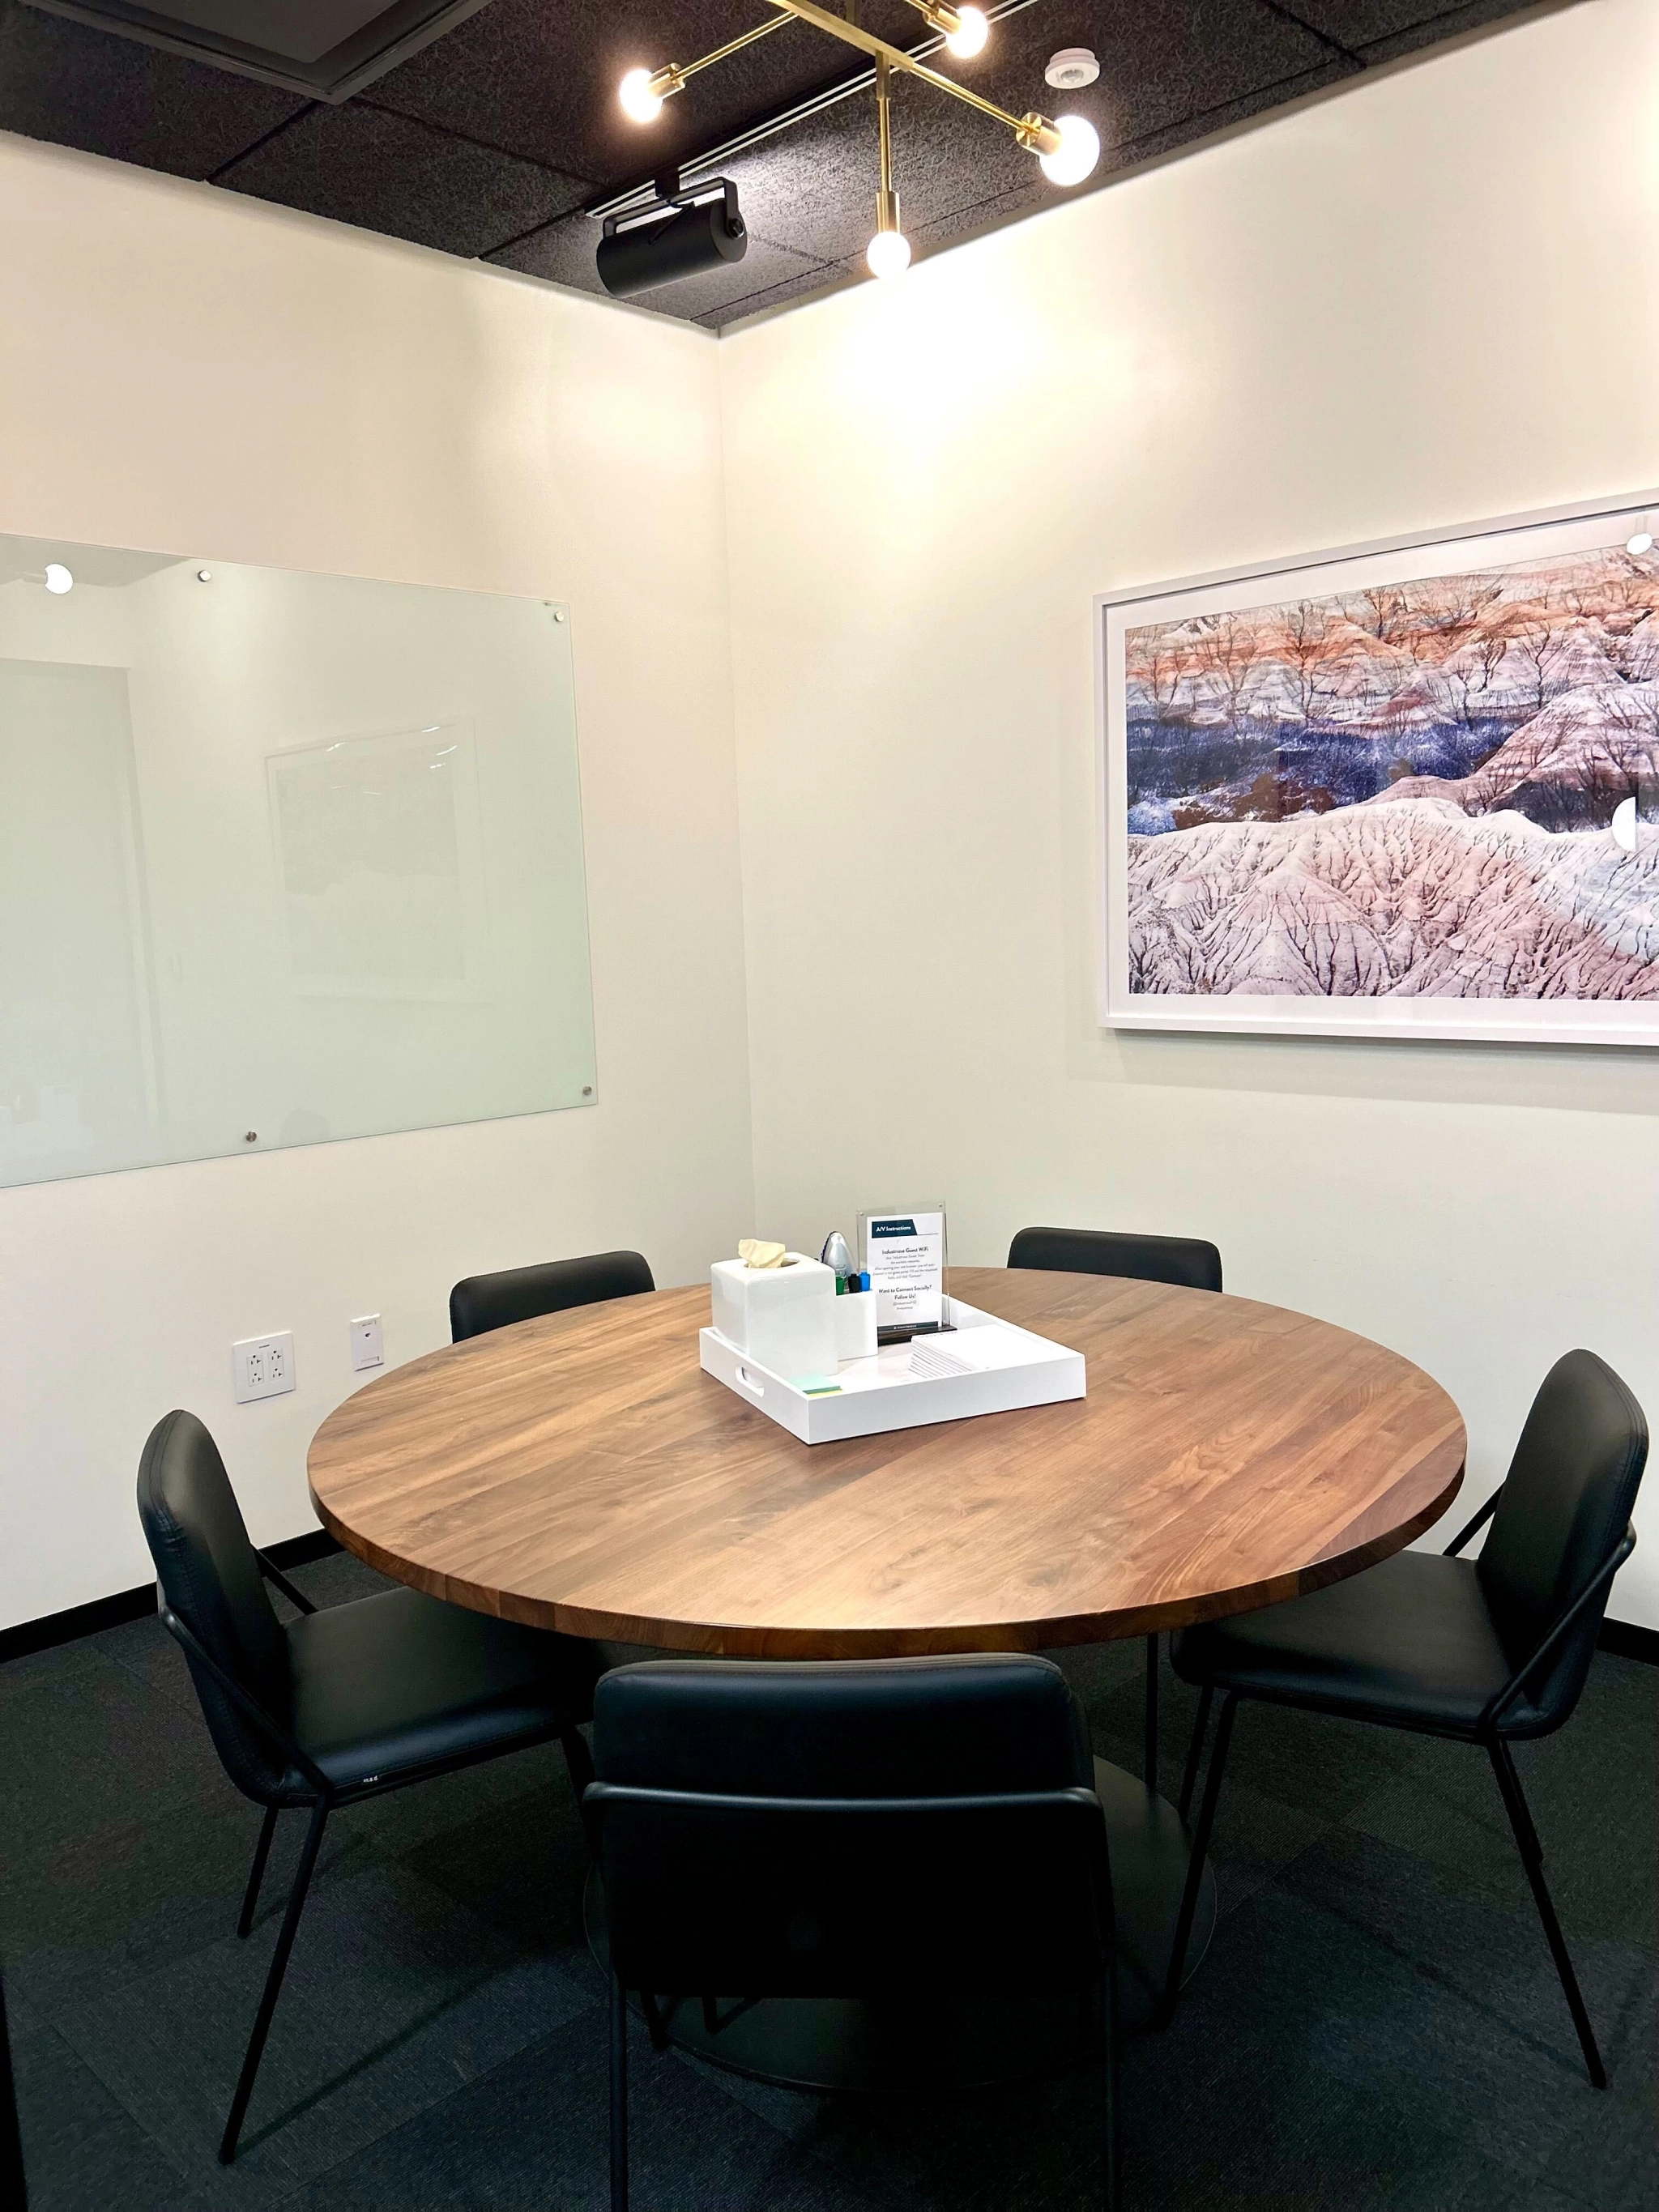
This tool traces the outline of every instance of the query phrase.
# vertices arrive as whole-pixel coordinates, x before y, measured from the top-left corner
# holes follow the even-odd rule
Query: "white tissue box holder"
[[[838,1358],[835,1277],[829,1267],[799,1254],[786,1254],[784,1263],[774,1268],[751,1268],[738,1258],[716,1262],[710,1267],[714,1326],[729,1343],[773,1374],[790,1377],[835,1375]]]
[[[841,1386],[832,1393],[813,1395],[732,1343],[718,1327],[700,1334],[700,1365],[744,1402],[809,1445],[1080,1399],[1087,1394],[1085,1356],[953,1298],[946,1302],[953,1331],[916,1340],[973,1361],[973,1372],[926,1378],[910,1374],[911,1343],[884,1347],[872,1356],[830,1364],[822,1375]]]

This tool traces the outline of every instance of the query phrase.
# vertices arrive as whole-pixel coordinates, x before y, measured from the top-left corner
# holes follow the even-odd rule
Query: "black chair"
[[[577,1724],[590,1715],[598,1660],[586,1644],[479,1614],[403,1588],[319,1611],[252,1546],[217,1448],[201,1421],[177,1410],[157,1424],[144,1448],[137,1478],[138,1510],[158,1574],[161,1619],[183,1647],[210,1732],[230,1781],[265,1810],[238,1923],[239,1936],[248,1936],[279,1812],[289,1807],[309,1810],[307,1832],[218,2154],[228,2165],[234,2152],[329,1814],[337,1808],[557,1737],[578,1794],[593,1771]],[[302,1615],[284,1627],[264,1592],[268,1580]]]
[[[1219,1249],[1207,1240],[1120,1232],[1034,1227],[1018,1231],[1010,1247],[1007,1267],[1112,1276],[1165,1284],[1219,1293],[1224,1287]]]
[[[854,1996],[1074,1992],[1104,2044],[1106,2204],[1115,2205],[1115,1977],[1108,1841],[1081,1706],[1051,1662],[1026,1656],[832,1663],[665,1661],[618,1668],[601,1680],[595,1698],[595,1780],[583,1799],[605,1890],[611,1957],[611,2139],[612,2212],[628,2208],[627,1993],[639,1991],[654,2045],[665,2042],[659,1999],[718,1996]]]
[[[1206,1240],[1109,1231],[1033,1227],[1020,1231],[1012,1241],[1007,1262],[1009,1267],[1107,1275],[1218,1293],[1224,1289],[1219,1249]],[[1156,1632],[1146,1638],[1146,1682],[1144,1734],[1144,1772],[1148,1789],[1157,1790],[1158,1725],[1158,1638]]]
[[[449,1302],[453,1342],[459,1342],[525,1320],[592,1303],[653,1291],[655,1287],[651,1268],[641,1255],[633,1251],[615,1251],[471,1277],[455,1284]]]
[[[1172,2014],[1237,1703],[1249,1697],[1465,1741],[1487,1752],[1594,2084],[1605,2088],[1606,2074],[1542,1870],[1543,1854],[1514,1765],[1510,1742],[1551,1735],[1571,1717],[1585,1683],[1613,1578],[1636,1544],[1631,1520],[1648,1449],[1644,1413],[1619,1376],[1594,1354],[1580,1349],[1560,1358],[1545,1379],[1526,1420],[1507,1478],[1441,1556],[1405,1552],[1354,1577],[1261,1611],[1177,1632],[1171,1653],[1177,1673],[1202,1691],[1181,1799],[1183,1817],[1189,1808],[1215,1692],[1223,1698],[1165,1991],[1165,2015]],[[1456,1555],[1489,1518],[1492,1525],[1480,1556],[1471,1563]]]

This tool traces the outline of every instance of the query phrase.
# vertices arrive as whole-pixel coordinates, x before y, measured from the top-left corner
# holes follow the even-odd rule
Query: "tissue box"
[[[714,1327],[726,1340],[775,1375],[786,1378],[836,1373],[838,1354],[834,1273],[829,1267],[804,1255],[789,1253],[778,1268],[752,1269],[736,1258],[714,1263],[710,1269]]]

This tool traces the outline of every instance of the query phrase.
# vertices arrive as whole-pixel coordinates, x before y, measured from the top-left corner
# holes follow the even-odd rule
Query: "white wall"
[[[1333,99],[916,267],[900,288],[863,287],[735,334],[721,346],[759,1234],[811,1241],[864,1206],[945,1194],[957,1258],[994,1262],[1025,1221],[1204,1233],[1221,1244],[1231,1288],[1326,1316],[1394,1346],[1440,1377],[1467,1413],[1474,1498],[1500,1474],[1532,1389],[1559,1352],[1586,1342],[1622,1370],[1659,1425],[1659,1055],[1110,1034],[1095,1018],[1097,869],[1089,617],[1093,592],[1659,483],[1659,15],[1647,0],[1589,0]],[[1613,1611],[1659,1625],[1659,1475]]]
[[[714,343],[706,335],[216,191],[0,137],[0,531],[568,599],[574,635],[600,1098],[592,1109],[0,1192],[0,1406],[5,1540],[0,1547],[0,1626],[141,1583],[149,1572],[131,1501],[137,1453],[151,1422],[177,1403],[198,1410],[218,1433],[258,1541],[313,1527],[302,1473],[307,1438],[351,1384],[346,1322],[379,1309],[392,1362],[447,1340],[447,1290],[464,1272],[624,1243],[644,1249],[663,1283],[690,1279],[751,1224],[752,1194]],[[230,1402],[231,1340],[284,1326],[295,1331],[297,1394],[246,1408]]]

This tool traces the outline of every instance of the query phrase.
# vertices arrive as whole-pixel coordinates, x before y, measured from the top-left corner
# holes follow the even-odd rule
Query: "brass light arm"
[[[665,99],[682,90],[686,82],[697,73],[725,59],[795,20],[793,10],[783,10],[700,59],[684,64],[669,64],[653,73],[648,81],[648,90],[655,98]]]

